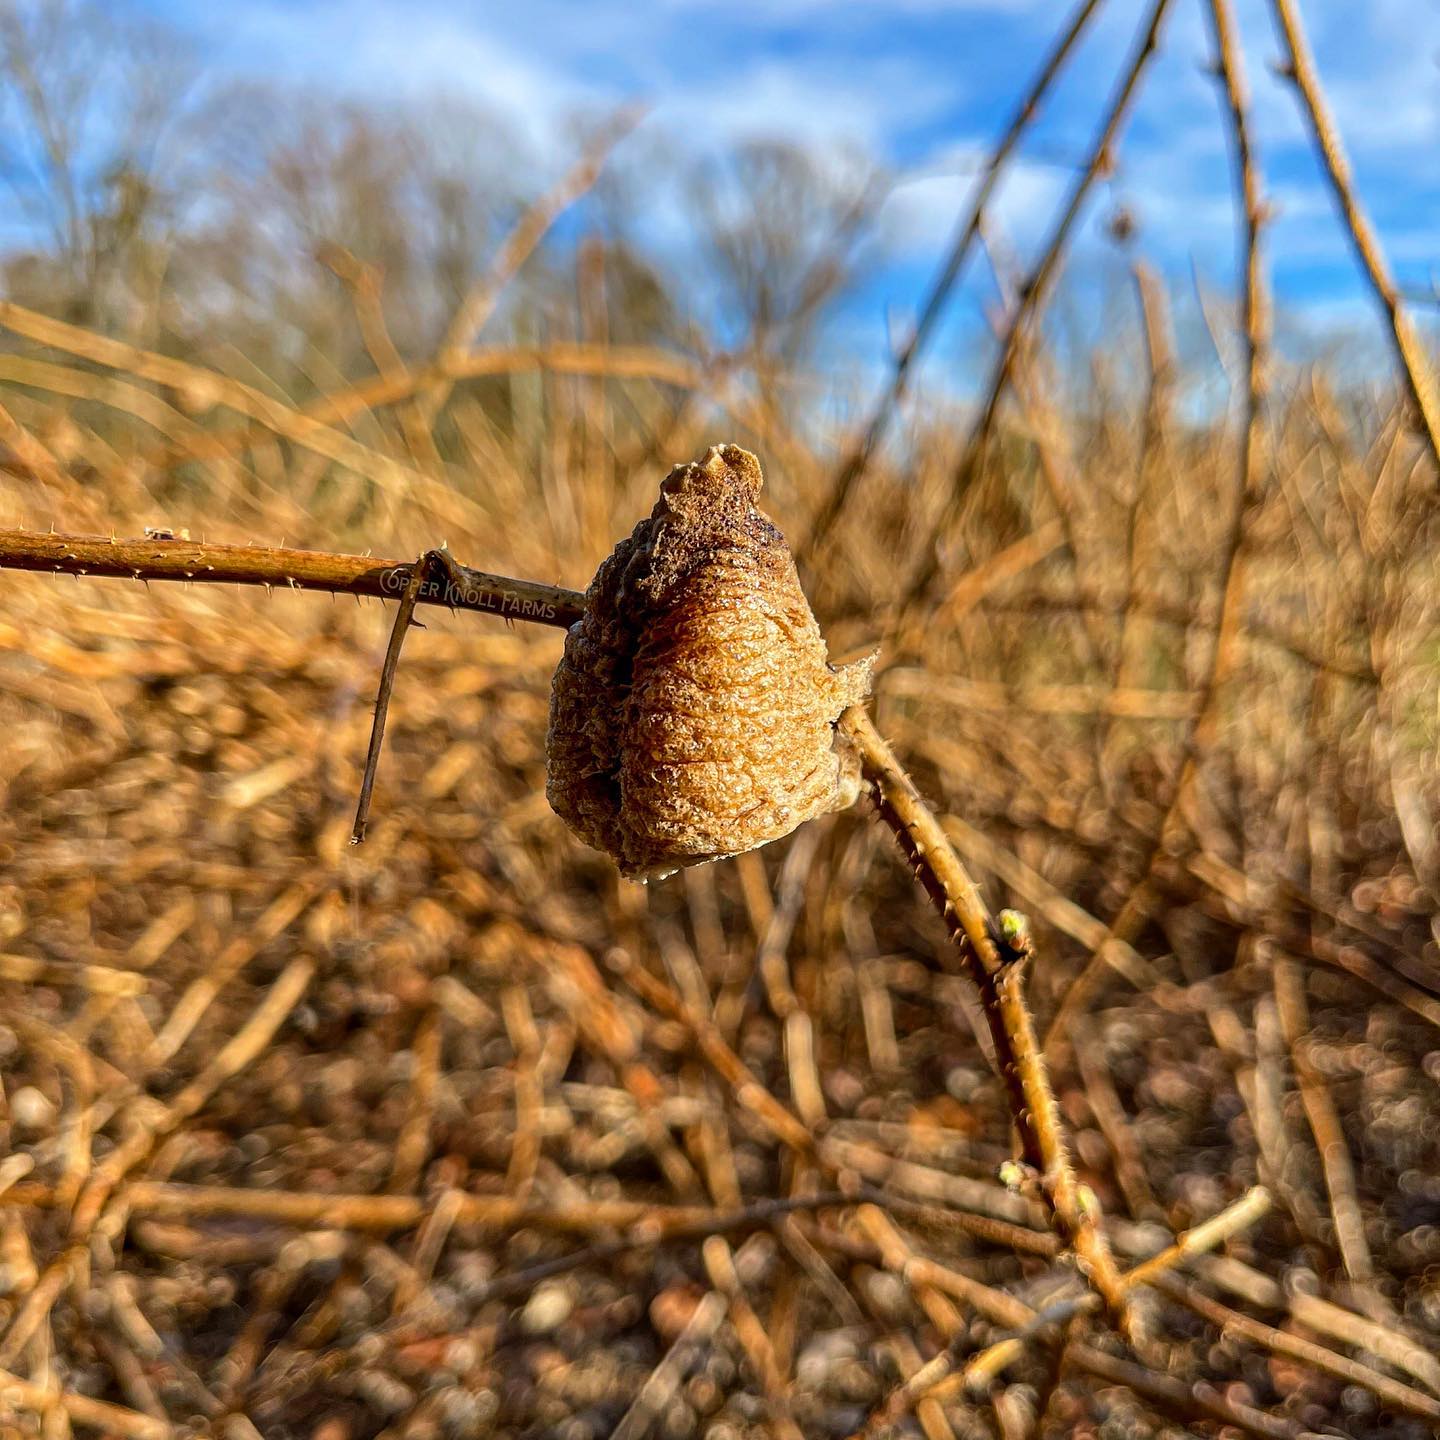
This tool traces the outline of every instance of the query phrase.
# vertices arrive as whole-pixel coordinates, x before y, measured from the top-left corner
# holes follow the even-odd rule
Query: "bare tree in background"
[[[875,170],[858,156],[836,153],[818,154],[786,141],[749,141],[693,178],[692,199],[717,276],[725,289],[727,308],[737,326],[750,334],[757,350],[786,365],[802,360],[813,343],[821,316],[856,274],[860,250],[874,214],[878,188]]]
[[[113,321],[153,296],[198,153],[196,126],[205,127],[207,99],[197,66],[177,32],[118,17],[105,7],[80,0],[0,0],[0,179],[11,196],[19,224],[7,239],[11,288],[77,320]]]

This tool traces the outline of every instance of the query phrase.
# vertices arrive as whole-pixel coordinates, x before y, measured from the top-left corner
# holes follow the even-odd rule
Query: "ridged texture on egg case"
[[[859,785],[857,764],[834,731],[840,713],[869,692],[871,661],[833,669],[783,535],[755,508],[763,478],[755,456],[726,444],[669,473],[652,514],[605,560],[588,589],[586,616],[571,629],[553,682],[547,743],[547,795],[552,806],[582,840],[612,856],[626,876],[649,879],[681,867],[750,850],[789,833],[805,820],[853,802]]]

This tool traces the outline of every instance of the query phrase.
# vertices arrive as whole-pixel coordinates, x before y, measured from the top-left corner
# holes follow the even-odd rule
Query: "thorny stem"
[[[861,706],[844,713],[839,726],[856,750],[879,813],[949,931],[980,994],[1026,1160],[1038,1172],[1058,1230],[1070,1244],[1117,1324],[1126,1329],[1125,1293],[1091,1196],[1081,1197],[1024,991],[1029,942],[1001,930],[930,809]],[[42,572],[143,579],[242,583],[402,599],[402,605],[445,604],[566,628],[584,614],[584,595],[578,592],[487,574],[450,563],[436,567],[432,551],[415,563],[279,548],[216,545],[154,536],[134,541],[0,530],[0,567]],[[385,664],[392,672],[406,625],[397,622]]]
[[[93,577],[164,581],[228,583],[396,599],[405,591],[414,561],[252,545],[239,546],[178,539],[159,534],[130,539],[0,529],[0,568]],[[583,615],[583,596],[576,591],[455,566],[462,583],[432,578],[423,583],[417,596],[418,604],[442,605],[567,628]]]

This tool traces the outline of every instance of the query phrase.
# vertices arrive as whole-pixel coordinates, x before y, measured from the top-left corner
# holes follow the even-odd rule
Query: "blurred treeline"
[[[5,293],[20,303],[147,347],[231,368],[242,355],[247,367],[298,401],[366,368],[373,361],[352,291],[362,268],[370,277],[390,340],[405,357],[432,355],[502,240],[555,173],[555,154],[503,117],[457,100],[361,103],[317,98],[294,86],[222,79],[208,74],[181,34],[78,0],[0,6],[0,160],[12,219],[3,240]],[[579,338],[584,322],[574,259],[590,233],[604,231],[604,336],[619,344],[663,344],[697,353],[723,336],[762,349],[774,364],[791,364],[810,353],[819,324],[852,279],[881,193],[871,166],[858,157],[815,157],[786,142],[743,142],[699,161],[684,159],[657,137],[640,135],[593,186],[580,221],[569,217],[552,231],[506,293],[487,335],[535,344]],[[576,116],[571,138],[575,155],[613,116]],[[682,256],[656,257],[679,223],[687,230]]]

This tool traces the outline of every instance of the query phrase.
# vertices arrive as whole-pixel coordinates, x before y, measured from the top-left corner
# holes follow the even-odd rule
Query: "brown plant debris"
[[[643,879],[750,850],[788,834],[809,818],[850,805],[858,794],[858,765],[836,737],[835,720],[870,689],[871,660],[833,668],[784,537],[755,506],[763,481],[757,458],[735,445],[712,446],[702,460],[673,468],[651,513],[602,565],[588,590],[586,615],[570,632],[552,687],[547,747],[547,794],[552,806],[581,839],[613,856],[625,875]]]

